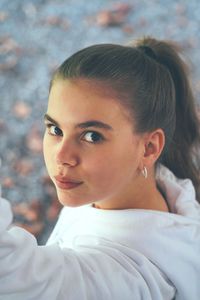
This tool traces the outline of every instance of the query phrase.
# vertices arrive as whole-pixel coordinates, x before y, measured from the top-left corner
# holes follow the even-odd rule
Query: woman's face
[[[126,110],[104,89],[98,87],[92,83],[91,84],[82,80],[73,82],[68,80],[57,80],[54,83],[50,92],[47,112],[45,116],[46,131],[44,137],[44,156],[48,172],[56,188],[59,200],[63,205],[72,206],[79,206],[85,204],[94,203],[97,207],[111,209],[121,208],[126,205],[127,201],[131,201],[134,189],[137,187],[137,180],[141,176],[139,168],[144,148],[142,136],[135,134],[132,125],[127,116]]]

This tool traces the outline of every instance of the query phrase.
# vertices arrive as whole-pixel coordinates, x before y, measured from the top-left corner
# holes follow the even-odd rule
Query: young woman
[[[0,300],[47,300],[87,300],[133,299],[158,300],[198,300],[200,296],[200,229],[199,180],[199,124],[192,93],[188,80],[185,65],[174,46],[164,41],[158,41],[152,38],[145,38],[134,45],[125,46],[109,44],[95,45],[81,50],[70,57],[57,69],[51,82],[48,107],[45,116],[46,131],[44,137],[44,157],[49,174],[56,188],[59,200],[64,206],[54,230],[46,246],[38,246],[34,237],[23,229],[16,227],[11,227],[12,215],[10,207],[6,200],[1,199],[0,204],[1,217],[0,222]]]

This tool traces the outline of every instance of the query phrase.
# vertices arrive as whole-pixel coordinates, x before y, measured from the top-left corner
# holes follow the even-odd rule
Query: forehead
[[[54,83],[51,89],[50,94],[57,95],[59,94],[65,97],[65,98],[73,94],[76,98],[77,100],[82,98],[82,100],[86,101],[86,99],[90,100],[92,99],[101,101],[105,100],[106,101],[110,100],[111,101],[119,102],[117,95],[117,94],[106,82],[89,79],[59,79],[54,82]],[[92,105],[92,100],[91,103]]]
[[[91,80],[78,80],[74,81],[70,80],[58,80],[54,82],[49,95],[48,112],[51,116],[56,114],[55,117],[72,119],[74,118],[74,122],[77,117],[81,121],[85,121],[85,119],[100,119],[103,121],[113,121],[118,120],[118,122],[126,122],[130,124],[129,114],[127,110],[120,102],[114,92],[108,87],[101,83],[97,84],[97,83]]]

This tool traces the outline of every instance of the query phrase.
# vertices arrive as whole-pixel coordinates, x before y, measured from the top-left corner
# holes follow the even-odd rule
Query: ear
[[[155,163],[158,159],[161,154],[165,144],[165,135],[162,129],[156,129],[156,130],[150,133],[147,133],[145,137],[144,152],[142,163],[143,164],[142,169],[145,165],[147,168],[151,168]]]

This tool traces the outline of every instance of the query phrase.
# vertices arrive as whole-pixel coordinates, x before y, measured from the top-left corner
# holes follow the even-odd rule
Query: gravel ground
[[[42,137],[44,128],[42,120],[46,109],[48,94],[49,81],[53,70],[68,56],[80,48],[96,43],[125,43],[131,40],[144,35],[152,35],[158,38],[170,39],[179,42],[191,66],[191,78],[197,100],[199,103],[200,81],[200,55],[198,54],[200,46],[200,4],[198,0],[183,1],[157,0],[112,1],[100,0],[87,1],[83,0],[60,0],[56,1],[44,0],[37,0],[33,1],[21,0],[10,1],[6,0],[0,0],[0,87],[1,91],[0,108],[0,156],[2,160],[1,166],[0,179],[2,186],[2,195],[11,201],[14,211],[16,223],[19,223],[35,234],[40,244],[45,241],[57,217],[60,207],[57,203],[55,192],[48,178],[44,165],[42,153]]]

